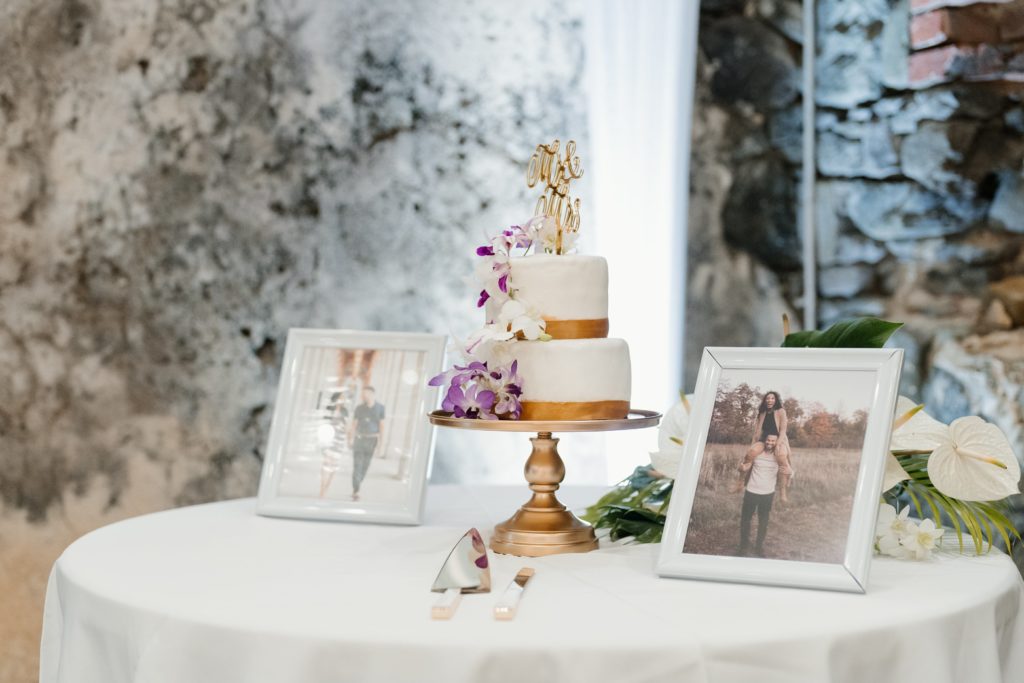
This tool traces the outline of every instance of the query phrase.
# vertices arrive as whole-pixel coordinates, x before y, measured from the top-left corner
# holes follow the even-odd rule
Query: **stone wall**
[[[333,2],[63,0],[45,3],[17,0],[0,4],[0,381],[0,593],[0,681],[33,681],[45,578],[56,554],[81,533],[121,518],[177,505],[254,494],[287,330],[291,325],[446,332],[476,323],[460,273],[471,272],[472,249],[485,228],[502,225],[530,205],[522,178],[529,151],[541,140],[585,132],[581,3]]]
[[[1021,81],[1014,73],[1024,22],[1020,0],[992,4],[910,0],[817,0],[816,125],[817,144],[816,213],[819,314],[818,327],[861,314],[905,322],[893,343],[906,349],[902,390],[944,421],[975,413],[999,425],[1024,459],[1024,114]],[[800,309],[800,236],[797,230],[801,123],[799,83],[802,3],[792,0],[710,0],[702,3],[699,73],[695,113],[687,325],[687,385],[691,386],[704,344],[776,345],[781,338],[780,313]],[[958,49],[938,73],[922,74],[921,53]],[[947,32],[925,41],[921,21],[937,11]],[[974,13],[967,33],[960,13]],[[978,26],[977,17],[987,17],[995,26]],[[974,5],[957,10],[946,5]]]
[[[942,418],[951,419],[965,412],[977,412],[998,423],[1015,438],[1019,453],[1024,453],[1020,388],[999,407],[974,395],[970,403],[956,405],[945,396],[952,387],[943,368],[950,356],[942,349],[970,335],[1024,324],[1010,318],[991,286],[1024,270],[1024,218],[1018,209],[1024,202],[1024,142],[1020,90],[987,80],[979,81],[964,70],[924,79],[914,66],[922,51],[941,49],[956,36],[933,36],[931,46],[912,52],[908,23],[917,26],[936,3],[922,6],[916,15],[904,0],[855,4],[826,0],[819,3],[818,174],[819,287],[822,323],[855,314],[876,314],[907,323],[897,341],[909,351],[904,392],[927,402]],[[998,357],[997,342],[970,347]],[[916,30],[915,46],[929,45]]]
[[[1016,341],[1014,329],[1024,325],[1024,284],[1015,276],[1024,273],[1024,113],[1012,73],[993,83],[956,68],[930,80],[912,79],[911,25],[930,12],[977,12],[1002,23],[994,35],[1012,36],[1021,26],[1018,1],[953,10],[937,0],[912,6],[908,0],[818,0],[816,231],[818,236],[819,326],[857,315],[877,315],[907,323],[894,341],[908,350],[902,392],[927,402],[943,419],[977,411],[1013,435],[1019,453],[1024,454],[1024,388],[1007,386],[997,405],[951,380],[949,359],[980,354],[977,365],[1007,355],[996,349]],[[794,0],[714,0],[702,3],[701,66],[695,120],[687,354],[691,382],[701,347],[706,343],[777,344],[780,312],[800,308],[800,240],[797,228],[801,122],[799,109],[800,3]],[[968,39],[953,31],[927,45],[916,30],[921,50],[938,49]],[[977,343],[960,340],[989,332],[1005,332]],[[1018,43],[1011,42],[988,47],[1005,53]],[[963,400],[955,403],[945,396],[951,392]],[[1020,368],[1008,359],[1013,376]]]

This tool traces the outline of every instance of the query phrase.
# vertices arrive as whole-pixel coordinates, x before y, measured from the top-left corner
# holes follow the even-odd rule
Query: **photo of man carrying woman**
[[[841,380],[827,371],[725,370],[720,380],[684,548],[687,553],[838,563],[842,559],[860,462],[861,452],[873,388],[873,377],[867,372],[862,379],[845,371]]]

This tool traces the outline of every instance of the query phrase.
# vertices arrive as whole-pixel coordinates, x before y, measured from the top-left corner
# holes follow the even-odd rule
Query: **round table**
[[[867,595],[663,579],[653,573],[657,546],[615,545],[590,553],[524,558],[492,554],[493,593],[465,596],[452,621],[431,621],[430,608],[438,595],[428,591],[449,550],[470,525],[485,531],[522,501],[522,488],[438,486],[430,488],[426,524],[420,527],[344,524],[258,517],[252,498],[186,508],[131,519],[94,531],[71,545],[54,565],[47,594],[41,653],[41,683],[285,682],[462,681],[756,681],[760,682],[1010,681],[1024,681],[1024,584],[1008,557],[998,552],[978,558],[945,554],[923,563],[880,558],[873,562]],[[537,569],[513,621],[494,621],[491,607],[507,583],[523,565]],[[566,504],[578,506],[595,499],[601,489],[563,489]]]

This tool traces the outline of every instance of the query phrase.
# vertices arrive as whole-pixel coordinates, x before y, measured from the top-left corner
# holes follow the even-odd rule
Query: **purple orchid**
[[[533,240],[529,229],[525,227],[517,225],[513,225],[502,233],[509,239],[510,247],[528,249],[532,244]]]
[[[509,368],[502,368],[497,371],[493,371],[489,374],[492,380],[491,384],[496,394],[496,403],[493,411],[499,415],[504,415],[511,419],[519,419],[521,412],[521,404],[519,399],[522,393],[521,387],[522,381],[517,372],[517,361],[513,361]]]
[[[456,385],[460,385],[478,376],[485,375],[488,371],[487,364],[479,361],[474,361],[464,366],[455,365],[450,369],[430,379],[428,383],[429,386],[442,386],[446,384]]]
[[[429,380],[430,386],[449,386],[442,401],[442,410],[452,413],[456,417],[472,419],[519,419],[521,415],[520,399],[522,382],[517,372],[517,360],[510,365],[489,369],[486,362],[474,361],[464,366],[457,366]]]
[[[482,307],[490,297],[495,296],[499,292],[506,295],[510,294],[509,288],[510,260],[514,249],[528,250],[534,243],[532,228],[528,222],[527,226],[514,225],[504,230],[490,240],[489,244],[480,246],[475,250],[478,256],[486,258],[489,269],[484,266],[482,278],[486,285],[477,302],[477,308]]]
[[[478,385],[472,385],[464,391],[461,387],[453,385],[449,390],[445,401],[451,404],[454,416],[462,418],[499,419],[491,410],[495,402],[495,392],[482,388]]]

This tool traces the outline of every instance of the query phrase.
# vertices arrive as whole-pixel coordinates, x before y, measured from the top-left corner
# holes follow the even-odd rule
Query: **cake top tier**
[[[548,322],[548,333],[555,338],[578,337],[602,337],[607,335],[608,299],[608,267],[604,257],[588,255],[559,255],[537,254],[523,257],[514,257],[509,260],[509,286],[516,291],[516,298],[525,302],[543,319]],[[559,334],[558,321],[578,321],[589,324],[587,334]],[[497,319],[503,302],[499,299],[487,301],[486,316],[488,321]]]

